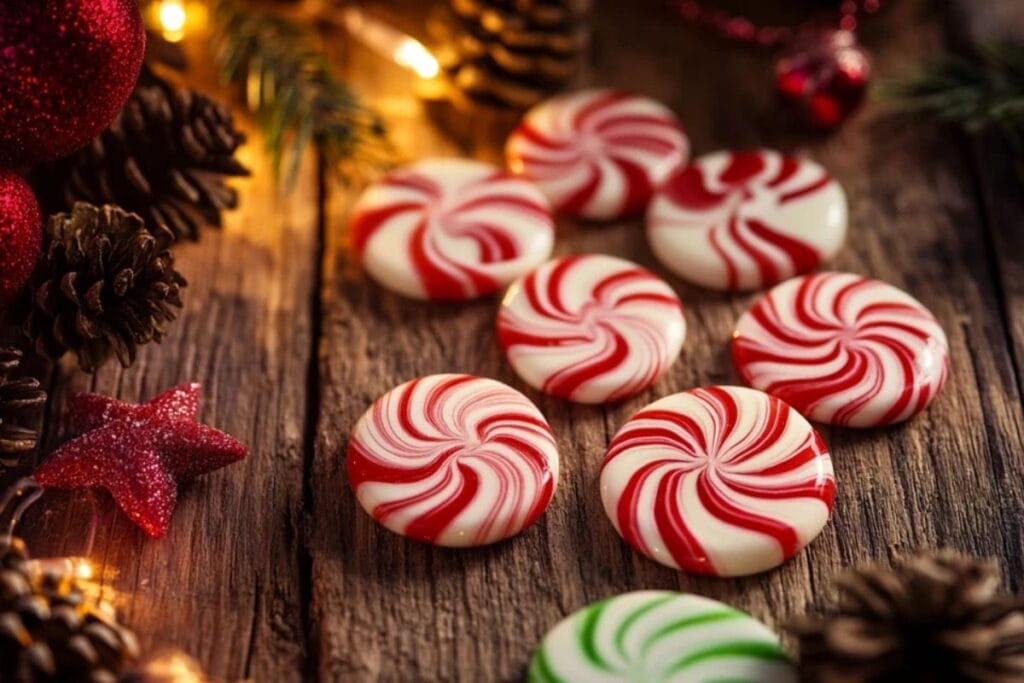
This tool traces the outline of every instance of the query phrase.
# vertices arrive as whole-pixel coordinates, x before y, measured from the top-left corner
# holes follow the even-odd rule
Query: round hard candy
[[[790,558],[817,536],[829,519],[835,487],[831,461],[825,444],[806,419],[777,398],[745,387],[711,386],[679,393],[656,401],[634,415],[614,437],[601,470],[600,485],[605,511],[620,535],[638,551],[662,564],[694,573],[721,576],[740,576],[766,571]]]
[[[808,272],[834,256],[844,243],[847,226],[847,200],[842,188],[821,165],[809,160],[799,159],[768,150],[718,152],[697,158],[690,165],[677,169],[653,198],[646,219],[648,241],[657,258],[677,275],[705,287],[722,290],[747,290],[769,286],[795,275]]]
[[[689,148],[688,140],[674,114],[665,106],[648,98],[608,89],[590,89],[555,97],[532,108],[507,141],[506,152],[510,170],[534,180],[561,213],[590,220],[607,220],[635,214],[645,210],[655,189],[676,167],[685,162]]]
[[[549,394],[580,403],[606,403],[626,398],[649,388],[678,356],[687,330],[681,303],[669,285],[652,273],[629,261],[605,255],[577,255],[549,262],[510,286],[499,310],[498,338],[516,372],[530,385]]]
[[[465,375],[443,374],[424,377],[406,383],[381,396],[357,423],[349,444],[347,458],[348,478],[361,505],[378,522],[398,534],[442,546],[463,547],[493,543],[515,535],[538,519],[548,506],[557,484],[559,463],[555,440],[543,415],[524,395],[497,381]]]
[[[849,427],[872,427],[904,421],[925,408],[944,385],[948,369],[948,345],[946,336],[933,315],[913,297],[891,285],[854,274],[831,272],[796,278],[780,284],[767,293],[738,321],[732,344],[733,362],[746,383],[781,398],[812,420]]]
[[[351,231],[356,252],[368,273],[383,286],[411,298],[455,301],[472,299],[492,294],[546,260],[551,255],[554,239],[554,226],[548,201],[534,185],[488,164],[460,159],[430,159],[396,170],[366,190],[354,208]]]
[[[548,632],[533,656],[527,679],[529,683],[630,683],[634,682],[687,683],[718,681],[745,681],[753,683],[797,683],[796,670],[775,634],[763,624],[743,612],[722,603],[699,596],[666,591],[638,591],[620,595],[594,603],[573,613]]]

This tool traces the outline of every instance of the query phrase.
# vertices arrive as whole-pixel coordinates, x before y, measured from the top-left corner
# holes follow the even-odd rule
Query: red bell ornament
[[[137,0],[2,0],[0,4],[0,164],[11,166],[30,165],[64,156],[88,143],[110,124],[132,91],[139,75],[144,52],[145,34]]]
[[[848,30],[817,29],[796,40],[777,60],[775,66],[776,87],[783,98],[802,110],[811,125],[824,129],[835,128],[857,109],[863,101],[870,78],[871,66],[867,52],[860,46],[854,33]]]

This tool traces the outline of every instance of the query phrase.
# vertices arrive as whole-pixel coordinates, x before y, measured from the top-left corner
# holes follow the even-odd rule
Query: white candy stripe
[[[652,202],[647,215],[647,238],[657,258],[679,276],[709,288],[732,290],[761,288],[813,269],[836,254],[844,242],[847,224],[847,202],[842,188],[817,162],[785,156],[768,149],[737,152],[718,152],[700,157],[671,175]]]
[[[535,181],[560,212],[589,219],[604,220],[637,213],[645,208],[653,191],[688,156],[688,141],[673,113],[663,105],[650,99],[612,90],[592,89],[558,96],[533,108],[509,139],[506,149],[510,169]]]
[[[724,604],[703,597],[665,591],[639,591],[624,594],[590,605],[570,615],[547,633],[534,655],[527,679],[529,683],[625,683],[637,681],[657,681],[663,683],[687,683],[710,680],[741,680],[762,683],[796,683],[796,671],[775,635],[766,627],[746,614]]]
[[[675,394],[647,406],[629,420],[611,442],[601,474],[601,492],[606,513],[623,538],[642,553],[666,565],[692,572],[725,576],[747,575],[773,568],[795,554],[820,532],[829,516],[835,491],[832,466],[825,444],[804,418],[778,399],[748,388],[715,386]]]
[[[536,187],[495,167],[474,161],[451,159],[428,159],[393,172],[364,192],[354,209],[351,227],[352,238],[366,270],[383,285],[409,297],[422,299],[463,300],[491,294],[547,259],[553,247],[554,227],[548,202]]]
[[[565,399],[586,403],[610,402],[631,396],[651,386],[678,356],[685,336],[685,323],[679,299],[667,284],[648,271],[628,261],[601,255],[582,255],[551,261],[511,286],[501,306],[498,323],[499,339],[517,373],[533,387]]]
[[[889,424],[908,419],[928,405],[946,381],[948,362],[948,342],[935,317],[913,297],[890,285],[854,274],[825,273],[789,280],[773,289],[739,319],[733,342],[734,363],[747,384],[780,397],[813,420],[846,426],[865,427]]]
[[[547,509],[558,479],[558,457],[553,435],[539,410],[518,391],[493,380],[462,375],[433,375],[408,382],[380,397],[358,423],[349,446],[347,463],[350,481],[362,506],[379,522],[396,533],[444,546],[471,546],[487,544],[512,536],[534,522]]]

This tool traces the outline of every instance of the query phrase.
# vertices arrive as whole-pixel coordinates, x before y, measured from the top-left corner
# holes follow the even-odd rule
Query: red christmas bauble
[[[130,94],[138,78],[144,53],[145,35],[137,0],[41,0],[21,1],[3,0],[0,4],[0,162],[9,165],[29,165],[66,155],[88,143],[110,124]]]
[[[863,100],[870,77],[871,66],[867,52],[858,44],[854,32],[839,29],[816,31],[802,37],[778,59],[775,66],[776,86],[783,98],[800,108],[809,122],[816,127],[824,129],[835,128],[857,109]]]
[[[37,201],[27,182],[20,176],[12,171],[0,169],[0,312],[4,309],[22,289],[30,276],[40,256],[42,237],[41,215]]]

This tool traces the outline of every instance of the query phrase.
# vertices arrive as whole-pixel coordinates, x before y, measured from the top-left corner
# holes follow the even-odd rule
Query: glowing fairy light
[[[157,17],[165,39],[171,42],[177,42],[183,39],[188,16],[184,2],[180,0],[162,0],[157,6]]]
[[[438,75],[440,67],[436,58],[421,42],[386,23],[370,16],[357,7],[349,7],[339,12],[337,19],[351,34],[375,52],[414,72],[423,79],[431,79]]]

